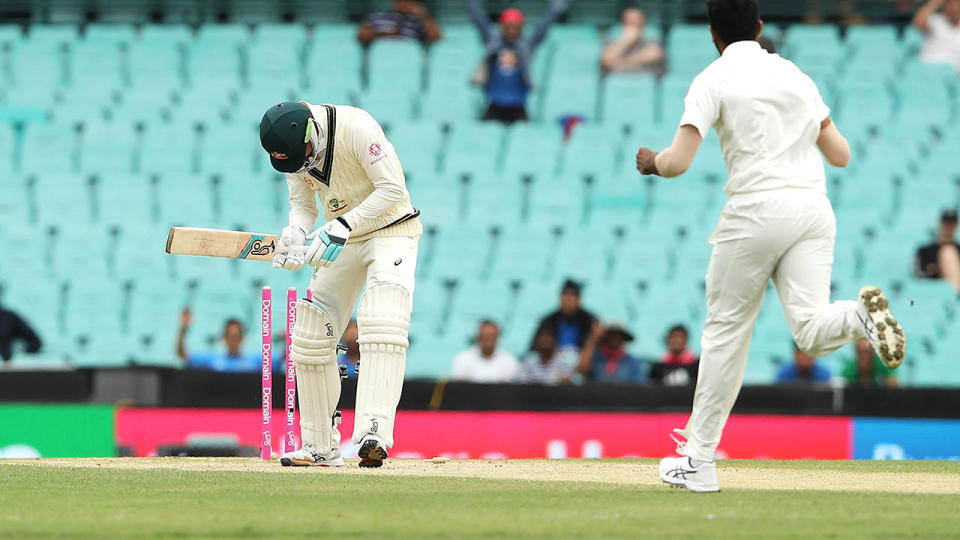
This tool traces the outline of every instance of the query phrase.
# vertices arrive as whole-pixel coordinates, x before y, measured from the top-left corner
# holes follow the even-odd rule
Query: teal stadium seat
[[[236,24],[224,24],[208,25],[201,26],[194,40],[189,42],[186,52],[188,81],[196,89],[210,84],[227,87],[236,87],[243,81],[242,60],[247,43],[250,39],[249,29],[246,25]]]
[[[607,124],[615,124],[624,125],[646,121],[651,124],[655,122],[656,82],[654,78],[650,76],[627,74],[610,74],[603,80],[603,92],[600,119]]]
[[[389,90],[399,97],[411,96],[420,92],[424,86],[425,61],[426,53],[424,48],[419,42],[411,40],[377,40],[368,47],[366,63],[367,89],[385,92]]]
[[[575,127],[569,139],[564,143],[561,150],[561,168],[563,175],[560,179],[565,177],[576,183],[584,182],[589,176],[595,181],[604,181],[616,168],[618,155],[623,137],[623,129],[617,125],[594,123],[588,122]]]
[[[668,72],[672,73],[691,79],[719,56],[711,38],[707,25],[678,24],[671,27],[667,36],[666,47],[668,66]]]
[[[135,85],[148,86],[158,86],[163,88],[178,87],[186,80],[186,50],[188,42],[192,39],[192,33],[189,27],[180,25],[159,25],[149,24],[142,27],[138,38],[131,45],[129,53],[129,64],[138,68],[130,70],[131,83]]]
[[[429,122],[398,122],[390,125],[390,130],[387,135],[394,146],[406,174],[413,172],[415,178],[417,173],[431,174],[437,171],[439,163],[439,153],[443,136],[440,128],[437,124]]]
[[[491,172],[500,164],[500,158],[506,135],[506,130],[502,123],[492,122],[471,122],[467,123],[459,123],[451,127],[448,144],[443,155],[443,170],[449,178],[458,178],[462,173]]]
[[[315,29],[309,44],[307,77],[309,88],[308,101],[312,103],[327,103],[334,102],[326,95],[340,96],[353,94],[361,89],[362,50],[354,37],[355,27],[350,26],[346,28],[336,27],[323,27]],[[319,77],[318,73],[335,74],[337,75]],[[348,29],[349,33],[343,31]]]

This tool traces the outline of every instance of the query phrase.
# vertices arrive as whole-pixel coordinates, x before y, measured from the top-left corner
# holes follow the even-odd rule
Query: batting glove
[[[306,263],[317,268],[328,267],[336,260],[350,236],[351,228],[341,216],[327,223],[323,226],[306,237],[312,241],[306,252]]]
[[[299,227],[289,225],[283,228],[279,240],[277,250],[272,262],[274,268],[283,268],[289,270],[298,270],[304,265],[306,248],[305,244],[306,238],[306,233]]]

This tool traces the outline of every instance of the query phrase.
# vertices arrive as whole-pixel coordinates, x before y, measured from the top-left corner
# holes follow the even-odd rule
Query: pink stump
[[[266,460],[272,459],[272,294],[270,286],[264,286],[261,292],[261,329],[262,339],[261,358],[262,364],[261,368],[262,390],[261,400],[262,404],[262,432],[261,459]]]
[[[285,391],[286,429],[283,448],[285,453],[296,450],[295,422],[296,402],[296,372],[295,365],[291,356],[292,338],[296,314],[297,292],[296,287],[290,287],[287,292],[286,315],[286,337]]]

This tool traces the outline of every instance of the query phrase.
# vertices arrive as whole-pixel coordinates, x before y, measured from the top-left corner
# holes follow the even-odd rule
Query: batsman
[[[342,466],[337,408],[341,390],[336,347],[356,304],[361,366],[357,390],[353,442],[359,445],[360,467],[380,467],[393,443],[394,420],[403,382],[419,240],[423,230],[418,211],[412,206],[400,160],[378,122],[365,110],[347,106],[315,105],[305,102],[281,102],[266,111],[260,125],[261,146],[268,152],[273,169],[285,173],[289,191],[289,223],[282,231],[272,266],[296,271],[305,264],[316,268],[309,285],[313,300],[301,299],[297,302],[291,354],[297,369],[302,448],[281,455],[282,466]],[[319,213],[317,199],[323,207],[324,224],[314,230]]]

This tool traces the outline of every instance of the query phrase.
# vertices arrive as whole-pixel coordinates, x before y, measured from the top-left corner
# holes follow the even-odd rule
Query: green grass
[[[474,536],[601,537],[673,536],[722,537],[822,536],[839,537],[916,536],[960,536],[960,496],[948,495],[821,491],[728,490],[717,494],[698,494],[656,486],[628,486],[579,482],[551,482],[406,476],[325,474],[321,470],[298,474],[160,469],[59,468],[0,464],[0,538],[74,537],[78,538],[139,537],[211,538],[276,536],[289,538],[344,536],[408,537]],[[960,464],[900,462],[725,462],[726,467],[775,467],[902,472],[960,472]]]

